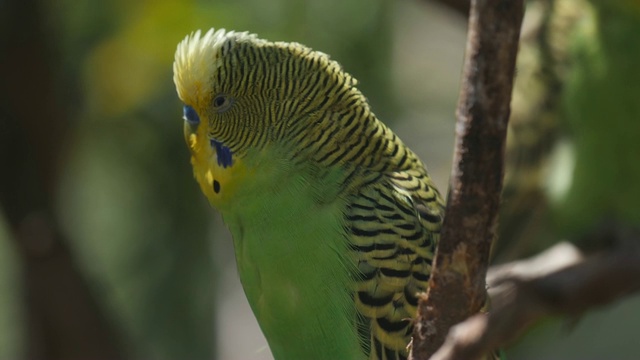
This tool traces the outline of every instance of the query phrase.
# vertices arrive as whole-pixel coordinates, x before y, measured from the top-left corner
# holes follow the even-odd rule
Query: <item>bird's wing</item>
[[[417,306],[417,293],[427,290],[434,250],[438,240],[444,211],[442,200],[424,169],[389,172],[375,182],[362,188],[350,200],[347,215],[347,224],[350,235],[350,247],[357,266],[354,296],[357,313],[356,324],[363,348],[369,355],[369,359],[405,359],[407,355],[407,345],[410,338]]]

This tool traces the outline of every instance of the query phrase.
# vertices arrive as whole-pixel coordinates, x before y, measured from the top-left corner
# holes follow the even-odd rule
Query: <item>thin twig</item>
[[[436,254],[429,290],[421,299],[413,336],[412,359],[427,359],[442,345],[449,328],[481,310],[486,298],[485,279],[492,240],[495,236],[498,210],[503,176],[503,161],[513,79],[520,29],[524,9],[522,0],[476,0],[471,2],[471,9],[464,71],[460,97],[457,110],[456,141],[450,188],[441,239]]]

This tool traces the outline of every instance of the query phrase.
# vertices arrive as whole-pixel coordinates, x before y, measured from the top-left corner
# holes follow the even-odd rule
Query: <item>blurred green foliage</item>
[[[182,134],[181,107],[172,83],[172,63],[176,44],[193,30],[213,27],[252,32],[271,40],[296,41],[331,55],[361,82],[359,86],[370,100],[375,112],[395,129],[426,162],[444,194],[448,175],[455,101],[464,42],[464,20],[457,21],[420,2],[408,0],[305,0],[131,1],[115,0],[80,2],[45,0],[42,12],[47,20],[47,41],[53,53],[58,94],[75,124],[65,140],[66,149],[57,196],[57,211],[77,258],[98,300],[123,336],[132,357],[159,359],[205,359],[217,357],[214,303],[228,295],[216,285],[223,271],[233,271],[215,260],[213,213],[193,181]],[[564,192],[553,193],[555,223],[560,233],[571,234],[585,230],[608,215],[638,225],[638,149],[639,73],[635,69],[640,62],[639,22],[640,4],[637,0],[593,0],[593,17],[581,22],[583,34],[572,39],[571,50],[575,60],[562,105],[568,120],[563,129],[574,136],[569,153],[552,174],[566,175]],[[597,312],[567,337],[559,322],[535,330],[513,352],[512,358],[578,358],[610,354],[609,345],[621,356],[634,353],[633,345],[611,330],[605,334],[600,328],[616,327],[626,334],[634,333],[620,324],[637,312],[638,304],[630,302],[609,312]],[[0,359],[15,359],[23,352],[25,323],[22,314],[21,266],[8,238],[6,227],[0,220]],[[2,33],[0,37],[19,36],[20,28],[13,33]],[[0,10],[0,23],[7,16]],[[518,69],[521,75],[530,69]]]
[[[17,272],[16,255],[14,250],[9,242],[5,241],[9,236],[4,221],[0,221],[0,359],[12,359],[17,358],[19,349],[22,343],[21,335],[25,329],[22,325],[21,318],[17,310],[19,306],[19,294],[16,293],[19,288],[19,280]]]
[[[393,101],[390,90],[390,14],[388,1],[300,1],[296,0],[156,1],[129,2],[119,0],[86,2],[64,1],[45,1],[41,10],[47,20],[47,40],[54,56],[50,59],[54,68],[59,98],[73,118],[73,127],[67,139],[57,200],[57,211],[82,269],[97,299],[127,343],[128,352],[135,358],[172,359],[208,359],[215,356],[214,311],[217,266],[212,263],[211,217],[213,213],[200,193],[194,181],[182,135],[181,105],[175,93],[172,77],[173,55],[178,42],[193,31],[212,27],[254,32],[268,39],[300,42],[330,54],[362,81],[360,86],[374,102],[379,114],[391,113]],[[22,352],[23,320],[21,315],[20,268],[5,240],[0,243],[0,359],[16,358]]]
[[[541,68],[532,78],[516,78],[516,99],[514,113],[531,122],[522,127],[529,131],[546,120],[545,129],[558,132],[535,138],[531,143],[537,142],[541,152],[525,154],[519,160],[523,163],[535,164],[535,172],[522,171],[521,180],[530,180],[533,196],[521,200],[520,210],[533,218],[522,230],[522,237],[502,238],[520,256],[540,251],[561,240],[572,241],[589,253],[608,250],[612,246],[637,246],[637,244],[620,244],[625,241],[637,242],[638,238],[616,239],[612,236],[586,236],[604,232],[608,235],[640,228],[640,168],[638,164],[640,128],[640,101],[640,72],[636,71],[640,60],[640,0],[531,0],[527,11],[532,23],[541,22],[543,30],[526,37],[520,54],[533,55],[533,61],[519,63],[527,74],[535,65]],[[638,357],[634,334],[635,325],[640,319],[640,299],[636,296],[602,308],[594,309],[578,319],[554,318],[537,325],[508,350],[509,358],[524,359],[633,359]],[[514,215],[505,211],[512,200],[507,197],[501,220],[508,222]],[[535,61],[548,63],[539,66]]]
[[[564,236],[591,231],[605,221],[611,221],[640,228],[640,214],[638,202],[640,198],[640,169],[638,165],[640,125],[638,118],[640,114],[640,72],[636,69],[640,63],[640,1],[620,0],[611,2],[598,0],[592,0],[593,8],[574,34],[573,51],[574,65],[568,79],[564,105],[568,129],[572,135],[575,157],[575,167],[572,184],[566,195],[557,200],[556,210],[554,217]]]
[[[580,243],[585,235],[593,231],[620,226],[640,226],[640,214],[638,208],[640,173],[635,154],[640,154],[640,123],[635,120],[640,113],[637,95],[640,91],[640,77],[636,68],[640,60],[640,46],[637,40],[640,32],[640,2],[636,0],[605,1],[601,0],[530,0],[528,6],[516,78],[507,162],[506,188],[501,218],[501,247],[512,246],[506,252],[517,257],[537,253],[560,239],[568,239]],[[591,244],[598,248],[608,244]]]

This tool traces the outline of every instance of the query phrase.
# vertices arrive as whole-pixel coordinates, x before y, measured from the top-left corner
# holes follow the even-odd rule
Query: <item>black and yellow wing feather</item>
[[[347,216],[347,222],[350,234],[350,246],[357,268],[354,293],[357,315],[357,325],[363,347],[370,359],[406,359],[408,354],[407,348],[410,338],[417,309],[417,294],[427,290],[433,255],[438,239],[444,210],[442,200],[418,160],[416,168],[406,170],[390,171],[374,183],[362,188],[351,198]]]

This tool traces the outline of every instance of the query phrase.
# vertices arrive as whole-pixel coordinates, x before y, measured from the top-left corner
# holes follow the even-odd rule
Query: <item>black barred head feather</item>
[[[173,65],[174,79],[178,94],[181,100],[186,103],[195,103],[195,100],[202,96],[202,92],[210,92],[212,77],[221,65],[221,59],[230,49],[237,40],[257,40],[256,35],[245,32],[228,32],[224,29],[216,30],[212,28],[202,36],[200,30],[195,31],[178,44]]]
[[[180,99],[188,106],[192,107],[206,125],[209,137],[229,147],[235,154],[249,147],[260,148],[270,142],[281,140],[294,132],[297,127],[306,128],[317,123],[320,115],[326,115],[331,111],[338,111],[341,103],[343,107],[366,104],[366,100],[355,87],[356,81],[327,55],[297,43],[269,42],[246,32],[227,32],[223,29],[216,31],[211,29],[203,37],[199,31],[188,36],[178,45],[174,65],[174,80]]]

